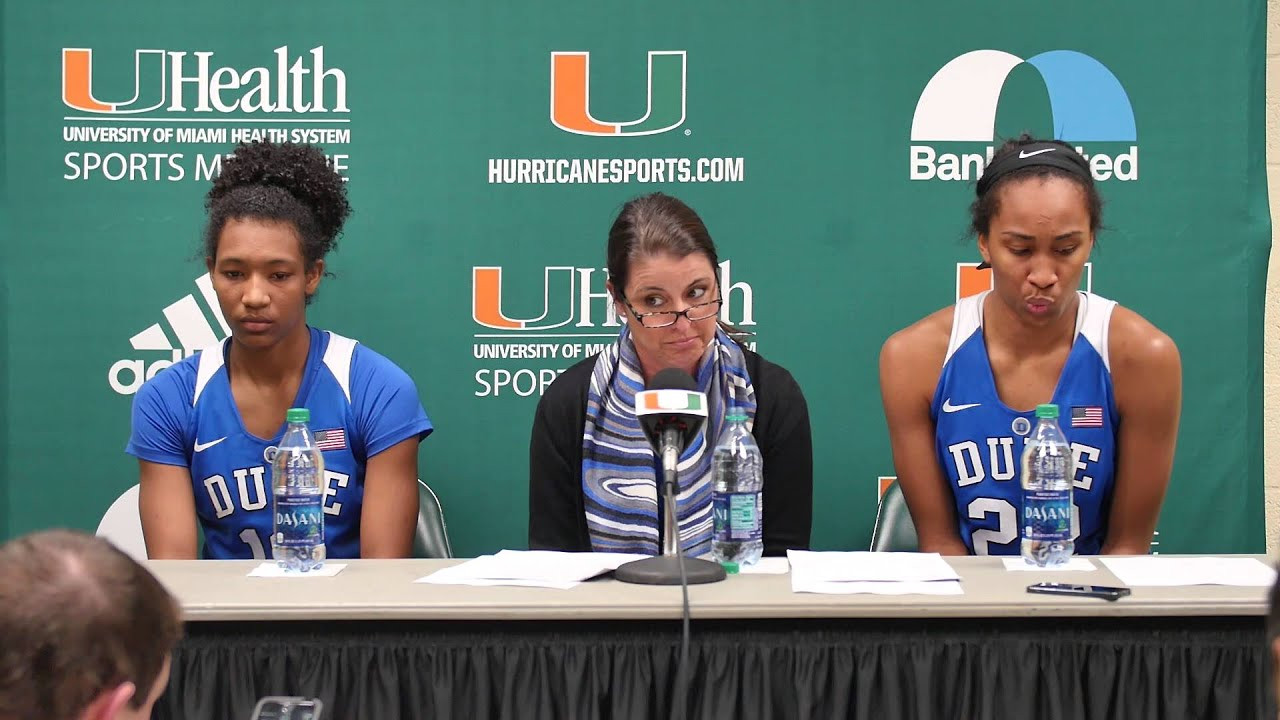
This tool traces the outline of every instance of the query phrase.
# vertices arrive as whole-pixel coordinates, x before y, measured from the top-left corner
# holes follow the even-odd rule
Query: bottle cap
[[[1055,419],[1059,416],[1057,404],[1039,404],[1036,409],[1036,418],[1046,418]]]
[[[735,408],[728,411],[725,417],[726,421],[733,422],[744,422],[747,420],[747,416],[746,412],[740,409]]]
[[[726,571],[727,574],[739,574],[739,564],[735,562],[721,562],[722,566]]]
[[[308,408],[291,408],[287,410],[286,419],[288,423],[305,423],[310,421],[310,413]]]

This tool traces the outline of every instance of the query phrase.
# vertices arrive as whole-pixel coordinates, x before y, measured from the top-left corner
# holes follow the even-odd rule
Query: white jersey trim
[[[1099,354],[1108,373],[1111,371],[1109,356],[1109,337],[1110,321],[1116,302],[1085,291],[1078,291],[1080,298],[1077,316],[1076,335],[1083,335]]]
[[[351,364],[357,341],[328,331],[329,337],[329,342],[324,355],[323,361],[339,384],[348,402],[351,402],[350,380]]]
[[[217,344],[204,349],[199,354],[198,368],[193,395],[192,407],[195,406],[204,388],[213,377],[224,365],[224,347],[229,338]]]
[[[1076,337],[1083,335],[1099,354],[1106,369],[1110,373],[1109,344],[1110,321],[1116,302],[1085,291],[1077,291],[1079,296],[1075,330]],[[990,290],[962,299],[954,306],[953,322],[949,343],[943,364],[944,368],[953,355],[983,324],[983,303]]]
[[[984,291],[976,295],[963,298],[955,304],[950,339],[943,365],[944,368],[953,355],[982,325],[983,318],[982,314],[983,302],[990,291]]]

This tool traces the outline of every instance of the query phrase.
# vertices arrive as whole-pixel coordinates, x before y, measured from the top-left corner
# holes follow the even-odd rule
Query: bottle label
[[[322,496],[318,494],[294,495],[277,494],[275,498],[275,527],[276,533],[275,544],[284,547],[309,547],[324,544],[323,511]]]
[[[1024,520],[1024,538],[1035,541],[1064,542],[1071,539],[1072,516],[1072,505],[1071,490],[1025,490],[1023,506]]]
[[[733,541],[756,541],[762,538],[761,516],[762,506],[762,491],[735,493],[714,493],[713,500],[714,532],[715,540],[720,542]]]

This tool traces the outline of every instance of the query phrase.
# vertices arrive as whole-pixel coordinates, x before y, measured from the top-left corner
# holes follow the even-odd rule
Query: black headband
[[[1074,150],[1055,143],[1043,142],[1037,142],[1019,146],[1001,155],[996,156],[986,168],[977,183],[976,194],[981,197],[1002,177],[1027,167],[1044,166],[1058,168],[1082,179],[1088,184],[1092,184],[1092,177],[1086,160]]]
[[[1092,176],[1086,161],[1079,153],[1055,143],[1035,142],[1017,147],[1017,152],[1010,151],[995,157],[985,169],[976,186],[976,195],[981,198],[1000,178],[1027,167],[1040,166],[1054,167],[1065,171],[1084,180],[1087,185],[1092,183]],[[978,265],[978,269],[985,269],[991,267],[984,261]]]

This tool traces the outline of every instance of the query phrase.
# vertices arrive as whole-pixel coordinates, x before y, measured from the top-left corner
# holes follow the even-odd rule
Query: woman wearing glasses
[[[660,546],[657,462],[634,414],[634,396],[661,370],[674,367],[689,373],[708,397],[709,419],[700,442],[691,443],[680,459],[681,474],[677,503],[681,547],[693,557],[710,553],[712,533],[711,454],[729,408],[745,410],[764,458],[763,525],[765,555],[782,555],[789,548],[808,548],[812,513],[812,462],[809,420],[805,398],[789,372],[739,345],[717,319],[721,305],[716,249],[700,217],[680,200],[657,193],[627,202],[610,230],[607,251],[608,288],[625,325],[612,347],[567,369],[548,389],[538,406],[531,437],[529,545],[534,549],[658,554]]]

